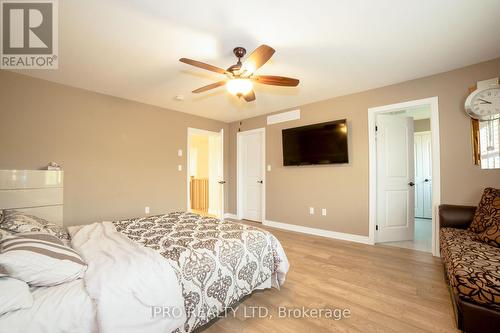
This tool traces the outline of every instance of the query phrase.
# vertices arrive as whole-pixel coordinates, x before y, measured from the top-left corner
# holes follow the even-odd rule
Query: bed
[[[286,256],[278,240],[270,233],[258,228],[225,220],[221,220],[184,212],[175,212],[169,214],[106,222],[68,228],[71,236],[71,247],[80,254],[87,266],[83,278],[51,287],[32,287],[33,304],[30,308],[9,312],[0,316],[0,332],[191,332],[203,326],[238,303],[242,298],[256,290],[274,287],[279,288],[284,282],[289,266]]]

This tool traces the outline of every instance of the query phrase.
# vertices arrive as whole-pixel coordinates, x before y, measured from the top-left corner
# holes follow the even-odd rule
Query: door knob
[[[424,182],[429,182],[430,180],[429,179],[425,179]]]
[[[257,181],[257,183],[263,184],[263,182],[264,181],[261,180]]]
[[[410,181],[408,184],[410,186],[414,186],[415,184],[415,183]]]
[[[221,180],[223,181],[218,181],[219,184],[224,184],[227,182],[225,181]]]

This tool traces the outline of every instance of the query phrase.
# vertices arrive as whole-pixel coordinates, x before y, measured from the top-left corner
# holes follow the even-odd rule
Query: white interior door
[[[383,242],[412,240],[414,236],[414,211],[415,207],[414,178],[414,139],[413,118],[399,115],[377,115],[377,132],[376,136],[377,144],[377,222],[376,242]]]
[[[422,140],[423,180],[423,217],[428,219],[432,218],[432,141],[431,132],[427,132],[422,135]]]
[[[424,175],[423,168],[422,137],[421,133],[414,133],[414,146],[415,178],[415,217],[423,218],[424,214]]]
[[[419,132],[414,134],[415,142],[414,140],[415,154],[415,217],[432,219],[432,155],[431,132],[425,132]]]
[[[256,221],[262,222],[263,214],[263,184],[264,172],[263,168],[264,162],[264,133],[261,131],[249,131],[249,133],[240,132],[240,142],[239,149],[241,149],[240,156],[240,168],[241,176],[240,180],[242,188],[241,191],[241,218]]]
[[[208,213],[217,217],[222,218],[224,214],[224,183],[225,185],[223,170],[223,130],[217,134],[209,136],[209,206]]]

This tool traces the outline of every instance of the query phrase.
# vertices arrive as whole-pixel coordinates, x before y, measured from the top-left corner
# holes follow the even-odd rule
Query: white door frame
[[[369,239],[370,243],[375,244],[377,196],[377,172],[375,128],[376,122],[376,115],[421,106],[429,106],[431,110],[431,131],[432,153],[432,173],[433,177],[432,190],[432,203],[433,207],[432,222],[432,254],[439,257],[439,241],[438,237],[439,233],[438,208],[441,201],[440,187],[441,189],[440,172],[440,147],[439,124],[438,96],[428,98],[370,108],[368,110],[368,126],[369,148]]]
[[[265,221],[266,217],[266,172],[265,168],[266,162],[266,137],[265,128],[256,128],[258,129],[249,130],[237,133],[237,218],[241,220],[243,216],[243,187],[242,171],[243,157],[241,153],[242,137],[249,134],[260,133],[262,134],[262,172],[263,182],[261,202],[261,222]]]
[[[221,164],[223,167],[222,173],[224,178],[224,129],[222,129],[218,132],[188,127],[187,130],[187,138],[186,161],[186,168],[187,194],[187,211],[189,212],[191,211],[190,190],[190,177],[189,173],[190,161],[190,153],[191,137],[192,135],[215,136],[221,136],[221,157],[222,159]],[[221,219],[225,218],[224,217],[225,201],[225,184],[222,184],[221,214]],[[220,180],[223,181],[223,179]]]

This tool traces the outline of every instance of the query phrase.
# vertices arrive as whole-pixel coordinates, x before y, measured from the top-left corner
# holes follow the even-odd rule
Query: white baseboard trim
[[[225,213],[224,216],[224,218],[237,219],[238,219],[237,215],[235,214],[229,213]]]
[[[370,240],[368,236],[363,236],[352,234],[338,232],[296,225],[278,222],[268,220],[264,220],[263,224],[266,226],[307,234],[341,240],[373,245],[373,241]]]

